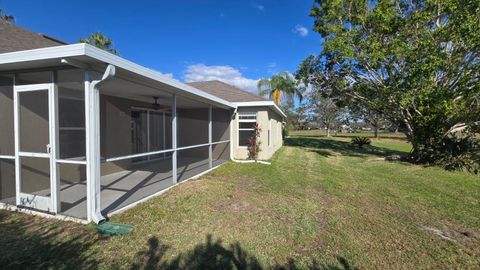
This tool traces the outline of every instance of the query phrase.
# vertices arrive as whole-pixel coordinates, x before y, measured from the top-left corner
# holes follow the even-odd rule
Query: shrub
[[[254,127],[254,131],[253,131],[251,136],[248,140],[248,144],[247,148],[248,152],[248,159],[257,161],[259,152],[262,151],[260,147],[261,143],[259,139],[261,130],[260,126],[257,122]]]
[[[478,174],[480,170],[480,140],[473,135],[466,135],[464,136],[451,136],[445,137],[436,142],[432,142],[418,150],[412,158],[414,162],[424,163],[441,166],[448,170],[466,170],[472,173]]]
[[[284,139],[289,136],[289,130],[287,126],[288,125],[284,125],[282,131],[282,138]]]
[[[359,147],[357,148],[363,148],[364,145],[369,145],[371,144],[371,140],[369,138],[365,137],[354,137],[351,142],[353,144],[357,146]]]

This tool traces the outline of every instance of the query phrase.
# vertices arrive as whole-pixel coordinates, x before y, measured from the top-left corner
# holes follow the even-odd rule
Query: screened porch
[[[38,71],[1,72],[0,77],[0,120],[3,126],[0,132],[0,203],[88,220],[96,207],[103,216],[110,215],[156,194],[170,187],[224,163],[230,159],[230,125],[232,108],[180,91],[170,86],[163,87],[151,80],[135,78],[131,73],[118,69],[112,77],[97,86],[92,93],[92,84],[106,76],[101,71],[62,67]],[[91,107],[98,108],[98,115]],[[91,188],[99,183],[99,189]]]

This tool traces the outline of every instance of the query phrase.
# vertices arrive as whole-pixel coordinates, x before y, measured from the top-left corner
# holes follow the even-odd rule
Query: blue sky
[[[91,32],[100,31],[114,40],[115,47],[123,57],[142,65],[170,75],[181,81],[189,81],[211,79],[220,79],[255,92],[255,83],[259,78],[271,76],[274,72],[285,71],[294,72],[301,60],[311,53],[318,53],[321,47],[319,35],[312,31],[313,20],[308,15],[314,0],[298,1],[294,0],[236,1],[100,1],[74,1],[46,0],[42,1],[0,0],[0,5],[6,13],[14,15],[16,24],[34,31],[44,33],[70,43],[77,42],[79,38],[87,36]]]

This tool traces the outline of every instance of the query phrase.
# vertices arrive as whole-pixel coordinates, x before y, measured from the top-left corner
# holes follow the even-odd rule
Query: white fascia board
[[[156,71],[139,65],[113,54],[100,49],[88,44],[78,43],[79,44],[66,45],[14,52],[0,54],[0,64],[8,64],[32,61],[37,61],[60,58],[64,58],[80,56],[86,56],[108,64],[111,64],[120,68],[150,79],[160,82],[186,92],[224,106],[232,108],[236,108],[236,105],[218,97],[211,95],[193,87],[170,78]]]
[[[31,61],[45,60],[57,58],[68,57],[80,56],[85,55],[85,48],[84,44],[73,44],[71,45],[66,45],[51,47],[36,49],[20,51],[6,53],[0,54],[0,64],[7,64]]]
[[[287,117],[286,115],[275,102],[271,101],[252,101],[250,102],[234,102],[234,104],[238,107],[260,107],[264,106],[271,107],[280,115],[285,118]]]

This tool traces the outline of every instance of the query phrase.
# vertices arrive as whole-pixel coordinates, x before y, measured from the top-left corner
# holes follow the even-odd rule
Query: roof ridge
[[[2,36],[2,39],[0,39],[0,53],[12,52],[26,50],[49,47],[57,46],[61,45],[65,45],[66,43],[45,34],[35,32],[22,26],[0,20],[0,32]]]
[[[191,83],[201,83],[218,82],[224,84],[236,89],[236,90],[241,91],[250,95],[257,97],[259,97],[267,101],[269,100],[259,94],[253,93],[251,92],[240,88],[236,86],[225,82],[217,79],[213,79],[213,80],[200,81],[192,82],[188,82]]]
[[[27,28],[16,24],[8,21],[0,20],[2,22],[9,25],[14,28],[20,29],[27,32],[40,36],[40,37],[48,39],[59,43],[64,43],[62,44],[68,45],[68,43],[67,43],[49,35],[44,33],[38,32],[36,32]]]
[[[36,33],[39,35],[43,37],[44,38],[51,40],[55,42],[61,43],[65,45],[69,45],[70,44],[61,40],[51,36],[47,34],[41,33]]]

